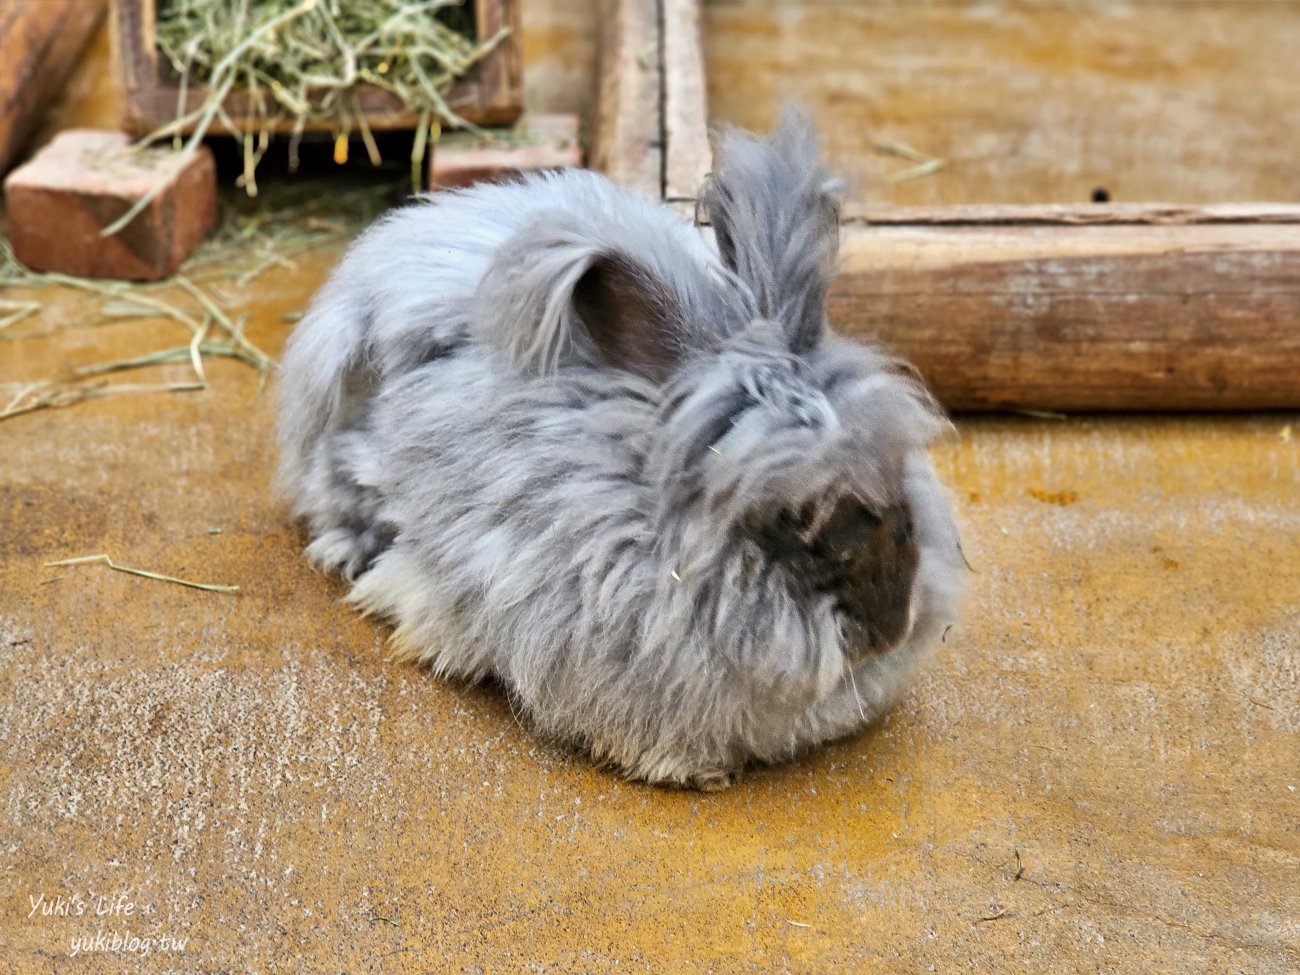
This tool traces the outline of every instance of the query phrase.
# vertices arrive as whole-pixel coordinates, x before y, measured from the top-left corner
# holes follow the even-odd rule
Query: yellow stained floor
[[[782,768],[757,770],[725,794],[701,795],[626,784],[531,736],[495,689],[447,683],[386,659],[386,628],[341,606],[342,584],[314,573],[299,555],[304,540],[269,495],[272,401],[245,365],[212,361],[207,392],[117,397],[0,421],[0,969],[9,972],[923,972],[1296,972],[1300,958],[1300,417],[968,418],[934,456],[956,499],[974,572],[967,613],[901,707],[880,727]],[[185,335],[168,322],[100,322],[80,296],[52,292],[32,338],[0,343],[0,384],[64,374],[74,366],[152,351]],[[333,249],[265,275],[247,295],[251,338],[273,353],[338,253]],[[202,592],[88,566],[48,569],[45,561],[98,552],[147,569],[241,587],[237,595]],[[71,956],[72,939],[98,933],[187,939],[177,954]],[[30,913],[38,896],[82,899],[82,917]],[[133,913],[95,917],[93,895],[129,900]],[[188,368],[175,364],[148,377],[183,382]]]

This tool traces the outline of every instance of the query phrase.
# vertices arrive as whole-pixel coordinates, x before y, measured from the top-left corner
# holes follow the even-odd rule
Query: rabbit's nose
[[[837,607],[847,621],[848,655],[854,663],[871,654],[888,651],[903,641],[911,630],[913,593],[919,557],[910,508],[904,503],[874,513],[853,497],[842,497],[810,545],[827,567],[822,590],[835,595]]]
[[[842,494],[837,500],[819,505],[809,503],[797,510],[783,509],[773,521],[752,525],[752,538],[772,561],[782,567],[792,583],[799,591],[821,593],[832,597],[845,625],[848,658],[855,663],[872,654],[886,652],[904,641],[913,626],[913,598],[919,555],[910,507],[904,502],[875,511],[850,494]]]

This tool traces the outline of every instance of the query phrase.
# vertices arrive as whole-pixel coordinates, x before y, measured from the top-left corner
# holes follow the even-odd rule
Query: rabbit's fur
[[[711,788],[726,785],[748,760],[776,761],[860,727],[883,713],[920,655],[954,619],[964,564],[948,503],[924,450],[948,423],[911,372],[897,360],[827,332],[823,304],[837,249],[838,201],[805,116],[792,113],[769,140],[731,133],[703,198],[716,235],[717,253],[690,223],[593,173],[567,170],[432,197],[389,214],[356,242],[291,339],[283,363],[280,421],[283,484],[312,535],[309,558],[354,582],[350,600],[396,624],[395,645],[438,672],[473,679],[495,675],[538,727],[643,780]]]

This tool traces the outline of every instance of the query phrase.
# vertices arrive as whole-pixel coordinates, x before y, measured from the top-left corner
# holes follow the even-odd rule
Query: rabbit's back
[[[386,543],[385,532],[375,527],[377,501],[366,472],[379,461],[374,412],[375,396],[413,370],[466,348],[482,347],[520,325],[513,321],[484,320],[480,283],[505,245],[531,224],[606,226],[651,238],[704,266],[714,261],[709,250],[690,226],[628,190],[585,170],[565,170],[425,197],[382,218],[352,246],[289,341],[283,359],[279,416],[280,482],[296,515],[306,518],[316,539],[311,556],[324,567],[354,577]]]
[[[351,597],[368,610],[399,622],[393,641],[399,651],[431,663],[436,671],[468,677],[502,674],[523,698],[532,700],[562,655],[586,660],[593,679],[599,671],[599,651],[613,643],[628,645],[657,575],[654,531],[655,497],[645,475],[646,454],[656,423],[658,400],[652,385],[633,376],[611,377],[592,370],[573,370],[547,383],[512,376],[479,348],[470,345],[442,360],[411,370],[380,391],[374,410],[383,462],[363,475],[382,500],[375,516],[398,536],[358,581]]]
[[[484,184],[461,191],[434,194],[387,214],[354,243],[287,344],[283,366],[283,386],[294,393],[281,404],[281,438],[290,469],[296,451],[327,427],[343,420],[358,393],[372,393],[376,382],[411,368],[467,341],[473,341],[474,297],[485,272],[505,242],[544,214],[585,224],[620,223],[666,237],[701,263],[713,262],[709,249],[688,225],[629,190],[584,169],[532,174],[514,182]]]

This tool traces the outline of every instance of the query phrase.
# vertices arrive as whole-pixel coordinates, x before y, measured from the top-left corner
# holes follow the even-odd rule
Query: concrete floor
[[[729,972],[762,971],[1293,972],[1300,962],[1300,417],[965,419],[935,458],[957,501],[975,574],[967,614],[905,702],[881,727],[785,767],[756,771],[729,792],[709,796],[628,785],[531,736],[495,689],[447,683],[386,659],[386,628],[341,606],[342,586],[313,572],[299,556],[303,539],[269,495],[271,403],[247,366],[210,362],[208,392],[117,397],[0,421],[0,972]],[[81,296],[47,291],[37,337],[0,343],[0,384],[34,379],[176,343],[184,335],[166,321],[101,323]],[[252,338],[273,354],[335,258],[334,249],[263,277],[246,297]],[[87,566],[47,569],[44,561],[99,552],[154,571],[242,587],[238,594],[206,593]],[[187,939],[177,953],[71,955],[74,939],[98,934]],[[31,911],[38,896],[71,901],[70,916]],[[189,379],[179,364],[138,377],[145,382]],[[134,910],[94,916],[122,897]]]
[[[966,420],[935,456],[959,506],[975,577],[967,613],[912,694],[882,727],[788,767],[757,771],[728,793],[705,796],[624,784],[528,734],[495,690],[450,684],[385,659],[386,628],[341,606],[342,585],[313,573],[300,556],[302,539],[269,496],[271,397],[257,398],[254,371],[237,363],[211,362],[209,392],[110,398],[0,423],[0,870],[8,891],[0,925],[4,971],[116,971],[106,959],[68,960],[70,938],[99,929],[189,938],[182,957],[154,955],[131,970],[234,971],[728,971],[939,970],[1292,972],[1300,965],[1297,817],[1300,645],[1300,423],[1293,417]],[[93,323],[81,298],[48,294],[47,335],[3,345],[0,383],[157,348],[175,338],[168,322]],[[250,336],[272,351],[284,340],[283,312],[301,308],[336,254],[326,252],[259,285]],[[133,919],[28,916],[27,895],[124,894],[138,906]],[[88,566],[46,569],[44,561],[98,552],[164,573],[242,586],[236,595],[195,591]],[[159,381],[184,381],[181,365],[156,370]]]

